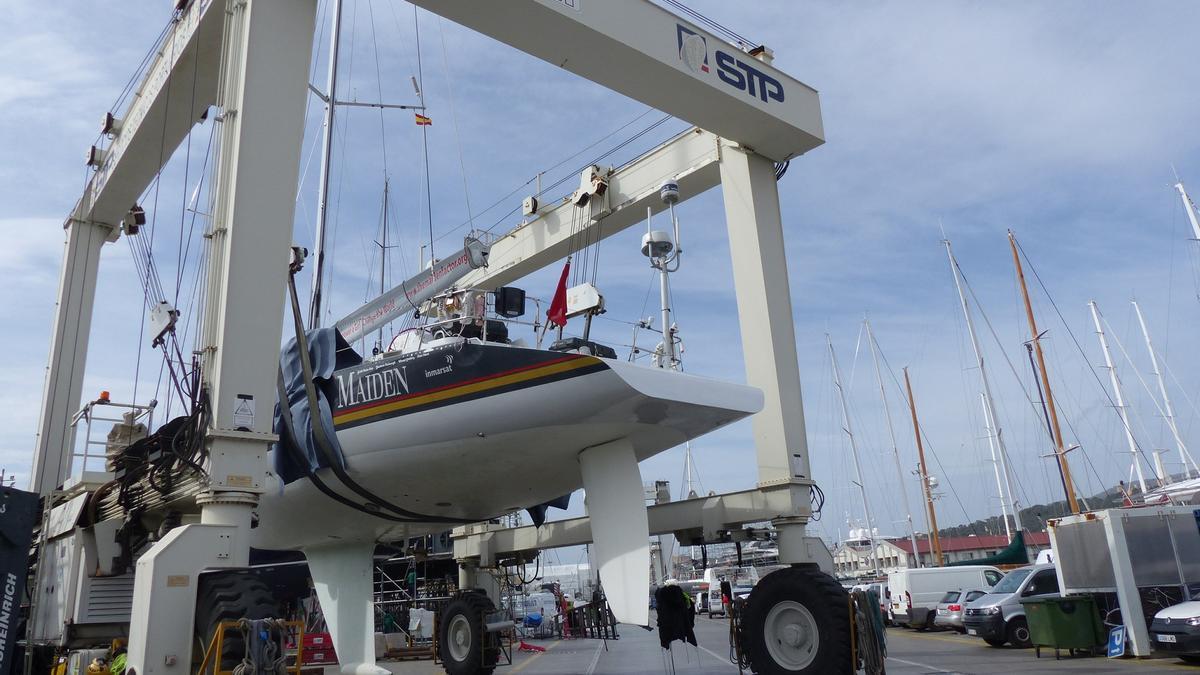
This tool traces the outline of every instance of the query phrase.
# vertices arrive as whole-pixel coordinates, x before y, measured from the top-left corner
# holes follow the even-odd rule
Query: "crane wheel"
[[[469,591],[460,594],[448,603],[440,613],[438,627],[438,655],[448,675],[489,675],[494,672],[498,656],[495,650],[486,648],[485,617],[496,609],[493,603],[483,592]]]
[[[773,572],[758,582],[749,597],[743,621],[745,646],[754,673],[761,675],[850,675],[851,671],[850,623],[847,592],[834,578],[814,567],[792,567]]]
[[[280,616],[280,607],[269,587],[258,575],[250,571],[240,570],[209,573],[200,577],[194,632],[197,644],[193,657],[194,663],[199,664],[215,635],[218,625],[223,621],[236,621],[243,618],[252,619],[276,618]],[[240,632],[236,630],[228,630],[223,637],[220,670],[231,670],[240,663],[245,653],[244,641]]]

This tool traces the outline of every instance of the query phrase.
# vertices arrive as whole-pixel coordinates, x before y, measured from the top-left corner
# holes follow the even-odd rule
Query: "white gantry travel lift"
[[[190,670],[193,614],[200,571],[247,566],[252,512],[263,489],[272,418],[301,143],[317,0],[194,0],[182,3],[176,20],[125,113],[106,122],[108,142],[88,155],[95,173],[64,225],[67,241],[33,472],[33,488],[45,497],[56,493],[71,474],[71,415],[79,408],[101,246],[135,224],[134,203],[202,114],[215,105],[220,151],[213,191],[212,253],[200,352],[212,413],[208,435],[211,478],[200,498],[202,522],[174,528],[138,560],[128,662],[134,675],[181,675]],[[691,532],[710,542],[752,522],[770,521],[777,531],[780,560],[801,572],[802,585],[763,589],[779,597],[767,651],[755,659],[758,672],[833,672],[849,669],[845,594],[817,568],[831,569],[829,554],[818,538],[807,535],[813,484],[809,466],[776,167],[824,142],[818,92],[771,66],[771,50],[740,48],[646,0],[415,0],[415,4],[697,126],[619,170],[596,167],[609,183],[603,203],[586,226],[603,238],[641,221],[648,209],[663,210],[657,189],[666,180],[677,182],[683,199],[720,185],[723,191],[747,379],[765,395],[764,409],[752,418],[759,482],[752,490],[650,507],[651,532]],[[595,241],[596,236],[571,237],[570,204],[548,206],[493,245],[489,268],[471,273],[462,285],[499,286],[564,258],[575,241]],[[503,555],[590,541],[586,518],[530,529],[462,528],[455,545],[468,582]],[[364,662],[356,667],[364,673],[379,671]]]

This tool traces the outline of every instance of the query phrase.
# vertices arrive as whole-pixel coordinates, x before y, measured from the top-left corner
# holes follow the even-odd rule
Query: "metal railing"
[[[75,466],[82,472],[89,470],[88,463],[92,460],[106,460],[108,443],[107,434],[118,424],[133,424],[144,418],[147,431],[153,427],[153,412],[158,402],[154,401],[147,405],[142,405],[110,402],[105,391],[101,397],[84,405],[72,418],[70,425],[78,440],[80,422],[84,422],[83,444],[75,443],[71,463],[73,476]],[[96,423],[111,422],[103,432],[105,436],[100,439],[93,439],[93,429]],[[109,409],[124,410],[117,417],[105,416],[104,411]],[[92,452],[94,446],[100,446],[101,450],[97,453]],[[109,470],[106,466],[102,470]]]

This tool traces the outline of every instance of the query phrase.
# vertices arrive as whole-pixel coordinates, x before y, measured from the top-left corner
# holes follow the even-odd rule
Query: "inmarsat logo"
[[[717,76],[722,82],[764,102],[770,101],[783,102],[785,98],[784,89],[780,81],[729,53],[714,47],[715,60],[717,67]],[[677,23],[677,43],[679,58],[689,70],[698,75],[710,73],[708,48],[706,38]]]

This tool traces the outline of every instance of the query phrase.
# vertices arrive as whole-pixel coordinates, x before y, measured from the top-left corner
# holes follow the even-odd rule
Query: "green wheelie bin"
[[[1089,596],[1070,596],[1033,599],[1023,602],[1031,640],[1038,658],[1042,647],[1054,648],[1056,660],[1063,649],[1074,655],[1079,650],[1092,654],[1106,644],[1105,631],[1093,598]]]

